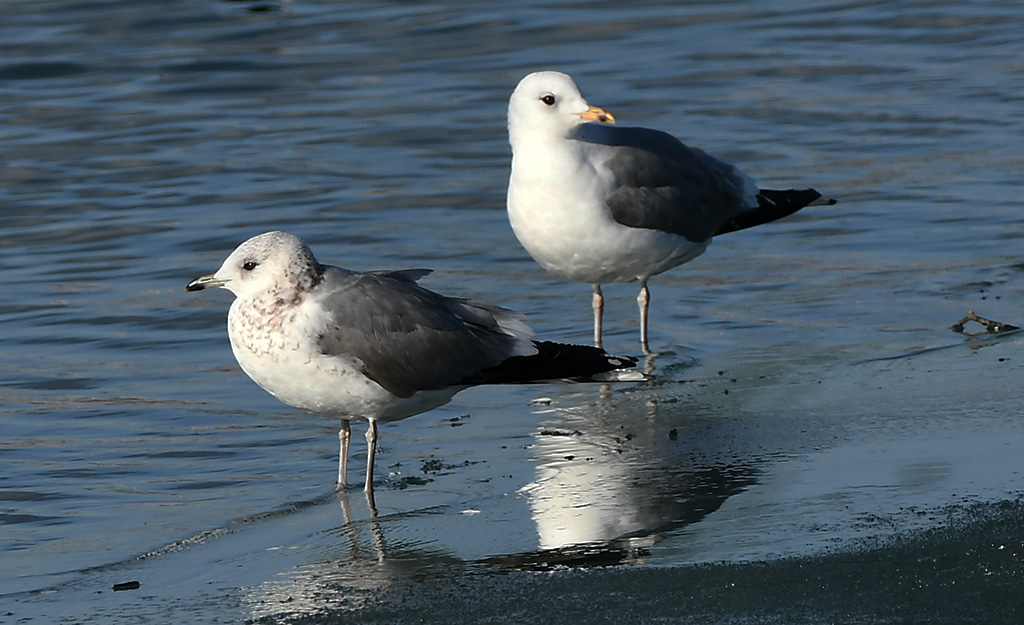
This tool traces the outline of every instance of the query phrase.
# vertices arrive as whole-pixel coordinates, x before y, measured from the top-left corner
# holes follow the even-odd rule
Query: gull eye
[[[548,94],[541,97],[540,99],[545,105],[550,106],[555,105],[556,99],[552,94]]]
[[[252,272],[258,265],[258,263],[254,261],[248,261],[243,264],[242,268],[246,271]]]

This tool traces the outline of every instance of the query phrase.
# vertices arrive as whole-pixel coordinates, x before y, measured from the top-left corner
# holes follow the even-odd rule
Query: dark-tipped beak
[[[228,280],[219,279],[212,275],[204,275],[193,280],[186,285],[185,290],[189,292],[201,291],[207,288],[219,287],[224,285]]]
[[[576,114],[582,119],[586,121],[593,121],[603,123],[614,124],[616,120],[612,114],[603,108],[590,105],[586,111]]]

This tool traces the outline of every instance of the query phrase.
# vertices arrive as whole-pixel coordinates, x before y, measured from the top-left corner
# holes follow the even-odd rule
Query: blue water
[[[247,619],[379,622],[405,619],[401,602],[426,577],[450,580],[413,606],[432,614],[454,601],[464,622],[532,620],[499,599],[527,594],[543,607],[594,564],[628,587],[669,596],[694,567],[723,562],[727,575],[806,557],[806,571],[847,570],[830,559],[866,550],[886,572],[926,560],[911,542],[991,507],[996,520],[1015,519],[1022,490],[1019,335],[963,337],[948,328],[968,310],[1020,325],[1024,72],[1019,6],[1003,2],[512,3],[175,2],[10,0],[0,21],[0,263],[6,286],[0,308],[0,622],[240,622]],[[358,493],[332,494],[337,425],[284,407],[245,378],[231,358],[224,325],[228,293],[185,294],[187,281],[215,269],[238,242],[276,228],[304,237],[322,261],[357,269],[431,267],[430,289],[485,299],[522,311],[541,338],[590,341],[589,286],[559,281],[532,262],[513,237],[503,210],[510,155],[505,130],[506,100],[521,76],[540,68],[572,73],[590,102],[610,109],[623,124],[658,127],[737,165],[767,187],[814,186],[841,202],[716,241],[702,258],[652,280],[653,383],[611,387],[557,385],[472,389],[442,409],[382,428],[376,519]],[[752,591],[784,622],[822,622],[842,614],[869,615],[856,583],[838,592],[849,605],[816,604],[793,573],[793,590]],[[638,351],[634,285],[606,287],[606,347],[623,354]],[[720,608],[696,600],[615,614],[618,623],[717,613],[719,620],[757,621],[758,607],[726,601]],[[978,622],[998,622],[1021,591],[1018,566],[994,570],[993,595],[968,601]],[[961,587],[980,567],[965,545],[988,533],[965,531],[925,545],[927,553],[963,553]],[[928,611],[898,597],[873,618]],[[921,591],[938,606],[951,591],[937,582]],[[140,589],[113,593],[112,584],[134,580]]]

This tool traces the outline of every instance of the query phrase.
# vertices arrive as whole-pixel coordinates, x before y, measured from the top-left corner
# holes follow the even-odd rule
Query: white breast
[[[560,139],[556,141],[531,142],[526,155],[514,149],[507,204],[510,223],[519,241],[532,257],[547,270],[567,279],[590,283],[627,282],[655,275],[700,255],[707,248],[707,243],[693,243],[681,236],[649,229],[627,227],[615,221],[604,202],[612,184],[610,173],[599,164],[583,156],[579,142]]]

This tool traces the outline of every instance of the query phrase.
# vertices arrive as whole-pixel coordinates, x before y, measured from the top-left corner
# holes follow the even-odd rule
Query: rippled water
[[[11,0],[0,23],[0,262],[7,287],[0,301],[0,619],[15,622],[233,622],[298,618],[322,622],[579,620],[583,614],[560,599],[570,593],[619,622],[929,620],[1019,623],[1023,422],[1020,418],[1020,335],[963,337],[948,329],[966,310],[1020,324],[1024,54],[1018,5],[1004,2],[657,3],[497,2],[468,9],[463,4],[287,2],[78,2]],[[589,100],[613,111],[622,123],[658,127],[739,165],[766,186],[813,185],[841,202],[717,241],[701,259],[652,280],[652,343],[666,353],[653,362],[654,383],[611,387],[557,385],[472,389],[442,409],[382,428],[377,518],[355,492],[339,498],[330,491],[338,426],[284,407],[245,378],[232,360],[224,327],[227,293],[185,294],[187,280],[212,270],[244,238],[275,228],[301,235],[323,261],[358,269],[431,266],[430,289],[488,299],[525,312],[540,337],[589,341],[589,287],[559,281],[536,266],[514,240],[503,211],[509,157],[504,120],[507,97],[523,74],[547,67],[573,73]],[[613,351],[636,351],[634,286],[607,287],[606,338]],[[140,589],[114,593],[113,584],[138,580]]]

